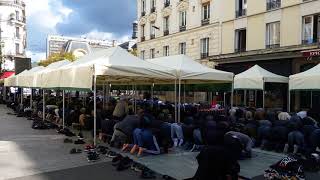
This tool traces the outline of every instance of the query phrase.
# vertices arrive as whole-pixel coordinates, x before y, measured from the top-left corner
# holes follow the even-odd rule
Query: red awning
[[[15,72],[8,71],[8,72],[1,73],[3,74],[0,76],[0,79],[4,79],[9,77],[15,74]]]

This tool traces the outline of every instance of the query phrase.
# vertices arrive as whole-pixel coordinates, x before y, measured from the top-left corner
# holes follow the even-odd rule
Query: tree
[[[135,56],[138,56],[138,52],[136,48],[129,50],[129,54],[130,53]]]
[[[76,60],[76,58],[72,53],[68,53],[62,52],[60,53],[55,53],[51,55],[45,60],[41,60],[38,64],[39,66],[43,66],[45,67],[53,63],[64,60],[68,60],[72,62]]]

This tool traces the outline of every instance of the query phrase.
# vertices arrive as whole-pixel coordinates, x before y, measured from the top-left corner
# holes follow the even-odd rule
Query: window
[[[277,9],[281,7],[281,0],[267,0],[267,10],[270,10]]]
[[[201,53],[201,59],[207,58],[209,55],[209,38],[204,38],[200,40],[200,44],[201,50],[200,49]]]
[[[16,27],[16,38],[20,38],[20,31],[19,27]]]
[[[179,16],[179,22],[180,32],[187,30],[186,29],[186,11],[180,11]]]
[[[169,46],[164,46],[163,49],[163,56],[169,56]]]
[[[170,0],[164,0],[164,7],[166,7],[170,6]]]
[[[164,30],[164,36],[169,35],[169,16],[165,17],[164,18],[163,24]]]
[[[246,50],[246,29],[239,29],[235,31],[235,52],[245,52]]]
[[[145,58],[145,51],[143,49],[140,53],[140,57],[143,61]]]
[[[208,4],[204,4],[202,7],[202,25],[206,25],[210,23],[210,3],[206,3]]]
[[[155,49],[153,48],[154,49],[150,49],[150,59],[156,58],[155,57]]]
[[[141,25],[141,41],[145,41],[145,25]]]
[[[185,56],[186,52],[186,44],[184,41],[183,43],[179,43],[179,52],[180,54],[184,54]]]
[[[20,15],[19,11],[16,11],[16,20],[19,21],[20,19]]]
[[[320,34],[320,15],[318,14],[316,15],[314,15],[303,17],[303,26],[302,43],[305,44],[310,44],[314,43],[319,42]]]
[[[247,0],[236,0],[236,18],[244,16],[246,16],[247,2]]]
[[[155,12],[156,10],[156,0],[151,0],[151,13]]]
[[[16,52],[17,55],[20,54],[20,44],[18,43],[15,44]]]
[[[145,16],[146,14],[146,2],[147,1],[143,0],[141,2],[141,16]]]
[[[151,22],[150,25],[150,39],[154,39],[155,37],[155,22]]]
[[[279,47],[280,45],[280,22],[273,22],[275,23],[271,23],[267,24],[266,29],[266,48],[272,48]]]

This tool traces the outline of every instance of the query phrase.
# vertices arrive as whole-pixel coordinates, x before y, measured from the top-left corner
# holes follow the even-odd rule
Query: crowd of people
[[[150,98],[137,102],[137,113],[134,113],[133,102],[122,95],[118,100],[112,98],[106,103],[101,98],[97,98],[97,134],[93,134],[94,118],[94,99],[90,92],[84,99],[77,96],[70,99],[64,111],[66,127],[77,123],[81,130],[90,130],[93,136],[96,136],[113,147],[141,156],[147,154],[157,155],[163,153],[167,153],[173,148],[179,148],[188,151],[202,151],[198,157],[199,164],[209,158],[221,159],[217,169],[209,173],[223,174],[236,175],[240,170],[237,160],[252,157],[252,148],[259,147],[264,150],[295,154],[299,153],[307,155],[316,152],[320,145],[319,113],[315,110],[296,112],[298,113],[278,112],[269,110],[239,107],[227,108],[211,108],[207,105],[181,104],[181,122],[176,122],[174,118],[175,109],[173,103],[160,101]],[[33,108],[29,107],[30,99],[25,99],[23,105],[12,101],[7,104],[19,113],[27,113],[31,116],[37,116],[42,117],[42,100],[41,96],[34,96],[33,101]],[[63,110],[61,97],[55,96],[49,96],[46,100],[46,110],[47,116],[57,123],[61,123]],[[203,176],[200,165],[196,176]],[[220,157],[212,157],[216,155]]]

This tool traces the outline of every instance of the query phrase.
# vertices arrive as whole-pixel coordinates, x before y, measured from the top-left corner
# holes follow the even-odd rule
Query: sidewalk
[[[84,154],[70,155],[69,152],[71,148],[77,147],[82,149],[82,145],[66,144],[62,143],[65,136],[59,135],[53,130],[35,130],[31,129],[31,121],[26,120],[26,118],[19,118],[15,116],[6,114],[12,111],[3,105],[0,105],[0,180],[12,178],[21,177],[47,172],[89,165]],[[110,160],[104,158],[99,163],[105,162]]]

